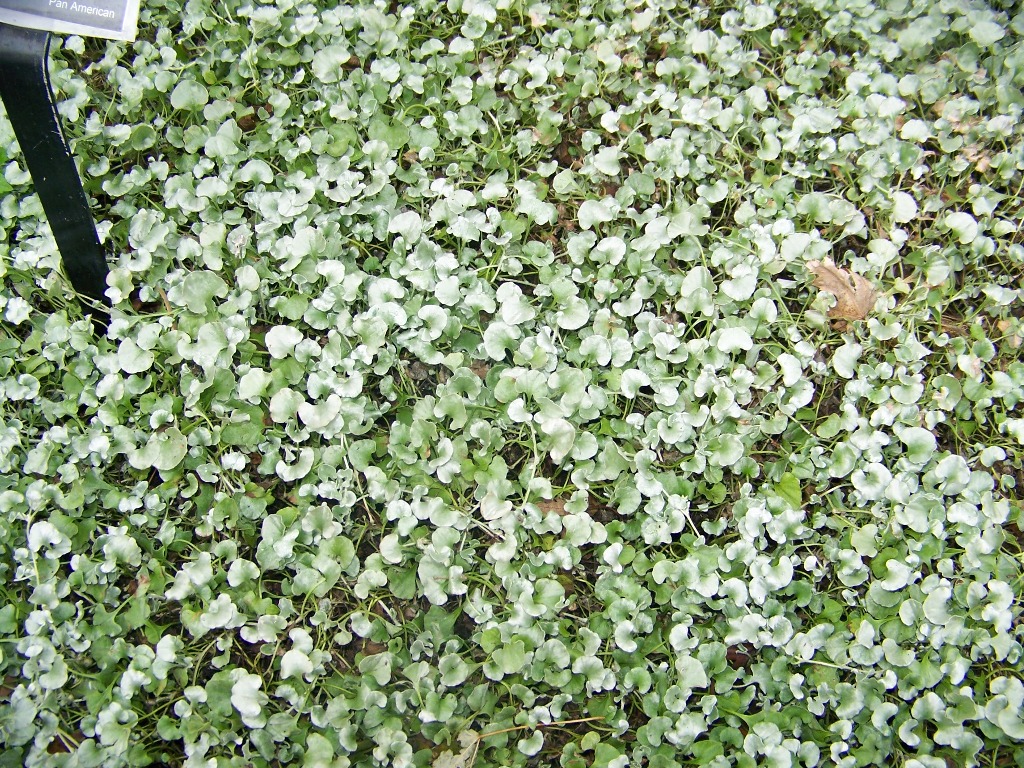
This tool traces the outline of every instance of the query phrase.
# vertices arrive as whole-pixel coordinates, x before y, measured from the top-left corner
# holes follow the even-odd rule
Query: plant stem
[[[591,717],[559,721],[548,723],[539,723],[534,726],[524,725],[511,727],[491,732],[479,734],[477,738],[478,741],[492,736],[525,729],[534,728],[543,728],[566,725],[582,723],[605,719],[600,716],[593,716]]]

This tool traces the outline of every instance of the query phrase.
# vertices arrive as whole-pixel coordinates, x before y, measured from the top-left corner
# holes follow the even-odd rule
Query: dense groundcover
[[[1009,0],[635,2],[423,1],[417,4],[144,0],[139,41],[129,44],[66,38],[54,42],[53,83],[112,261],[113,322],[97,337],[58,273],[59,259],[6,117],[0,119],[0,752],[0,766],[363,766],[891,766],[1024,765],[1021,600],[1024,564],[1020,490],[1024,483],[1023,17]]]

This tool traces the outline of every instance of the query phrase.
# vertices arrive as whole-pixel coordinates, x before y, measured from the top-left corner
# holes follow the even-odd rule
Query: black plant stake
[[[108,267],[76,166],[63,134],[50,86],[47,59],[50,37],[48,32],[27,29],[0,23],[0,93],[61,255],[65,272],[73,287],[79,294],[103,305],[110,305],[104,294]]]

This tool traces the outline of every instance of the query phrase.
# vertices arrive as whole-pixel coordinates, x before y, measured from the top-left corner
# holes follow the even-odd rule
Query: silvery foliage
[[[67,296],[56,251],[7,120],[0,117],[0,516],[1,765],[371,766],[480,765],[869,765],[945,766],[1022,753],[1021,642],[1024,246],[1020,243],[1024,19],[1011,2],[960,0],[895,4],[816,0],[684,4],[669,0],[571,5],[474,0],[409,5],[146,1],[137,43],[60,40],[51,69],[61,109],[113,258],[111,326],[100,339]],[[830,320],[831,294],[813,289],[806,263],[827,258],[872,281],[880,296],[864,320]]]

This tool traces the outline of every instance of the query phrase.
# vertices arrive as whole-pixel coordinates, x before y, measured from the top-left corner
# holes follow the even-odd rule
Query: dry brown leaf
[[[1010,322],[1006,320],[1000,320],[997,324],[998,330],[1004,334],[1004,337],[1011,348],[1015,349],[1020,349],[1024,343],[1024,337],[1016,333],[1012,334],[1008,333],[1012,327]]]
[[[991,167],[991,155],[985,148],[978,145],[970,145],[963,148],[962,153],[965,159],[969,162],[975,164],[976,168],[979,172],[983,173]]]
[[[478,752],[481,736],[475,731],[470,728],[459,733],[457,738],[461,751],[456,755],[450,750],[446,750],[432,761],[432,768],[472,768]]]
[[[561,516],[566,514],[565,506],[567,499],[563,498],[557,498],[552,500],[542,500],[535,502],[539,510],[545,515],[552,511]]]
[[[815,276],[813,283],[819,289],[830,293],[836,297],[836,304],[828,313],[830,317],[835,319],[858,320],[864,319],[873,308],[877,297],[877,291],[867,279],[860,275],[838,267],[829,257],[822,261],[812,261],[807,263],[807,267]]]

